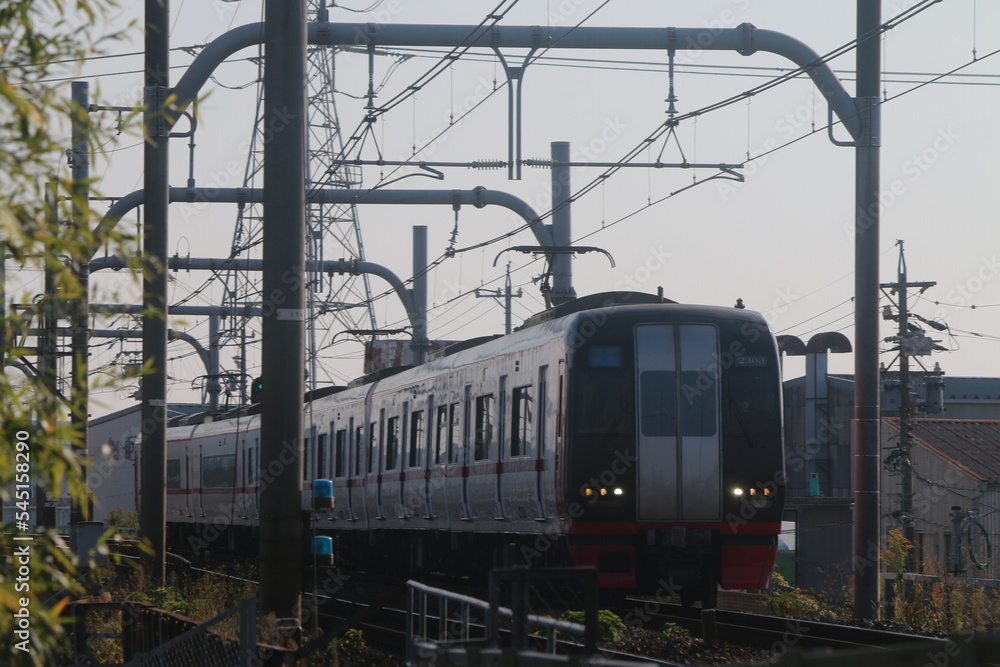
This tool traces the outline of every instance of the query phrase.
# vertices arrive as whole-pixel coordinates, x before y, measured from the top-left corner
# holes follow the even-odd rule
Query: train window
[[[318,435],[317,445],[315,478],[320,479],[327,477],[328,464],[327,447],[327,433],[322,433]]]
[[[202,463],[202,487],[207,488],[230,488],[234,486],[236,469],[235,455],[204,456]]]
[[[385,470],[394,470],[398,467],[399,451],[399,416],[395,417],[390,417],[387,422],[386,435],[385,458]]]
[[[450,441],[449,434],[448,405],[442,405],[437,408],[437,413],[435,429],[435,450],[434,461],[438,464],[442,464],[446,462],[446,458]]]
[[[346,472],[346,447],[347,429],[341,429],[335,432],[334,449],[334,477],[339,478],[345,477]]]
[[[181,489],[181,464],[180,459],[169,459],[167,462],[166,477],[166,488],[169,490],[177,490]]]
[[[460,404],[456,402],[449,405],[449,419],[448,442],[448,459],[449,463],[457,463],[459,459],[459,446],[457,440],[460,432]]]
[[[490,459],[490,450],[493,434],[493,406],[494,396],[490,394],[477,397],[476,402],[475,425],[474,458],[477,461]]]
[[[421,466],[421,450],[424,439],[424,412],[420,410],[411,413],[410,418],[409,446],[408,453],[408,463],[409,467],[417,467]]]
[[[512,427],[510,451],[510,457],[529,456],[531,447],[530,437],[531,438],[534,407],[531,395],[531,385],[514,388],[513,394],[512,417]]]

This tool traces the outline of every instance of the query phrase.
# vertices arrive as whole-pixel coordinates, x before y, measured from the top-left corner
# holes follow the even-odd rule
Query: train
[[[597,568],[601,590],[679,596],[688,603],[714,604],[718,589],[767,589],[777,553],[784,497],[784,468],[780,360],[774,336],[763,315],[741,307],[686,305],[634,291],[586,296],[533,316],[511,334],[456,343],[435,352],[422,365],[390,369],[306,395],[301,504],[314,534],[333,536],[339,565],[408,574],[443,572],[472,577],[499,566],[584,566]],[[167,446],[167,535],[172,544],[199,544],[251,553],[256,545],[260,486],[269,473],[260,463],[260,417],[258,404],[206,419],[188,417],[170,423]],[[332,480],[334,508],[312,510],[311,481]]]

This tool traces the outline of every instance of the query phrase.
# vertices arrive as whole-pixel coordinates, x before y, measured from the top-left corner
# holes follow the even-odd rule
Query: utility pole
[[[498,300],[503,299],[503,305],[505,313],[505,334],[509,335],[512,331],[512,298],[522,298],[522,290],[519,288],[516,293],[512,292],[512,288],[510,272],[510,264],[508,261],[506,274],[505,287],[502,292],[499,288],[495,290],[476,289],[475,294],[476,298],[494,298]]]
[[[79,440],[77,453],[82,457],[87,456],[89,428],[89,253],[84,249],[76,249],[72,258],[72,269],[79,286],[80,293],[73,303],[69,315],[72,329],[71,350],[71,384],[70,389],[72,430]],[[77,236],[89,237],[89,201],[90,157],[88,121],[89,105],[89,84],[84,81],[74,81],[71,86],[72,94],[71,120],[72,226],[78,231]],[[75,526],[92,515],[88,500],[87,507],[81,507],[76,501],[72,504],[70,520],[71,534],[75,535]]]
[[[141,469],[140,536],[150,542],[152,553],[144,556],[147,573],[154,585],[163,586],[165,579],[166,526],[166,506],[165,495],[167,458],[166,454],[167,316],[167,285],[166,258],[168,250],[168,215],[169,197],[168,146],[169,130],[166,105],[169,81],[169,0],[145,0],[145,44],[144,105],[143,117],[145,137],[144,158],[144,185],[145,223],[143,234],[143,286],[142,349],[144,363],[150,366],[142,379],[141,436],[142,440]]]
[[[903,244],[903,240],[898,240],[899,256],[897,275],[897,282],[880,284],[880,288],[889,289],[897,294],[897,315],[893,316],[889,311],[882,317],[898,320],[898,337],[886,339],[893,342],[898,341],[899,347],[900,431],[898,449],[905,459],[899,471],[902,476],[901,485],[901,521],[905,538],[911,545],[915,545],[915,533],[913,509],[913,482],[912,467],[909,462],[909,455],[912,445],[913,417],[913,407],[911,402],[909,357],[914,354],[929,353],[929,347],[923,352],[923,341],[928,339],[920,334],[916,336],[910,330],[910,317],[907,292],[909,288],[919,288],[922,292],[936,284],[936,282],[908,282]],[[915,569],[914,553],[912,549],[907,552],[906,569],[911,572]]]

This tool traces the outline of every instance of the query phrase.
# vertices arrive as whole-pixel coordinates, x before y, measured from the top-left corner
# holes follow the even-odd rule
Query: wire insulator
[[[471,168],[475,169],[490,170],[497,170],[505,168],[508,164],[504,161],[500,160],[479,160],[471,162]]]

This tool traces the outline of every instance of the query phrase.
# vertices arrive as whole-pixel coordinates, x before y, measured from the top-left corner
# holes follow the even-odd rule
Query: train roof
[[[667,308],[685,316],[696,316],[722,320],[756,320],[766,327],[766,322],[761,314],[738,307],[727,307],[683,304],[652,294],[616,291],[584,296],[527,318],[522,326],[507,336],[494,335],[476,338],[454,344],[436,352],[422,366],[389,368],[354,380],[346,388],[338,387],[327,392],[320,390],[305,398],[312,399],[314,408],[363,399],[376,382],[375,390],[380,392],[418,384],[440,374],[485,361],[499,354],[512,353],[533,348],[549,340],[564,338],[574,330],[582,317],[592,318],[599,310],[607,317],[613,314],[636,315],[645,310]],[[217,416],[217,421],[248,420],[259,412],[259,403],[238,412]],[[198,434],[215,430],[202,426]]]

